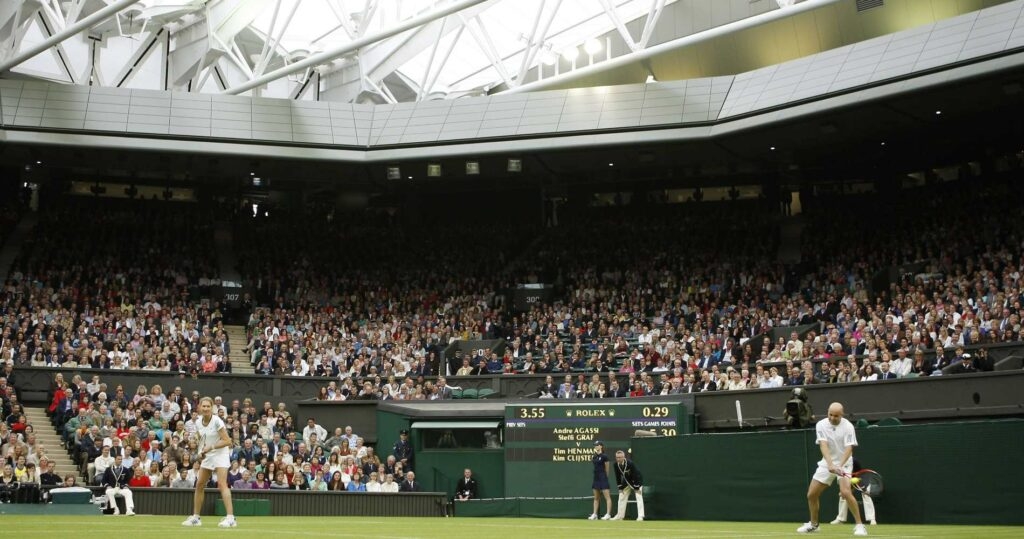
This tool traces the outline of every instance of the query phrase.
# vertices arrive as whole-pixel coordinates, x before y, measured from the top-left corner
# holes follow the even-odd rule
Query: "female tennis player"
[[[195,421],[198,438],[197,447],[200,449],[196,459],[201,463],[195,487],[193,514],[181,524],[185,526],[201,526],[200,514],[204,499],[205,488],[211,477],[211,473],[216,472],[217,486],[221,494],[227,515],[219,522],[218,527],[233,527],[237,526],[233,513],[233,508],[227,473],[230,463],[229,449],[232,442],[220,417],[214,415],[214,401],[209,397],[203,397],[199,403],[199,418]]]

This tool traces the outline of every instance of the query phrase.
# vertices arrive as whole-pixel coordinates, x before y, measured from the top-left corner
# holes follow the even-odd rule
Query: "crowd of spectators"
[[[0,361],[12,361],[19,366],[75,367],[177,371],[188,373],[231,371],[227,338],[219,305],[202,299],[217,282],[212,243],[212,217],[196,204],[67,196],[53,199],[41,208],[39,222],[25,242],[0,293]]]
[[[281,217],[283,222],[250,229],[251,238],[240,246],[252,271],[246,275],[269,306],[254,309],[248,323],[250,361],[258,373],[333,378],[316,398],[443,398],[425,379],[433,375],[615,373],[620,380],[604,380],[604,392],[591,382],[574,385],[573,395],[604,394],[646,395],[676,391],[752,388],[939,374],[952,364],[956,371],[991,370],[992,362],[983,350],[972,355],[959,347],[1020,340],[1021,262],[1020,187],[1006,180],[949,182],[887,193],[818,198],[804,217],[803,264],[788,267],[777,262],[778,210],[762,200],[577,208],[560,216],[561,225],[547,229],[517,251],[495,238],[530,236],[510,229],[501,232],[483,223],[460,236],[443,226],[423,231],[371,219],[345,223]],[[531,281],[554,283],[560,294],[524,313],[508,314],[510,284]],[[442,350],[452,339],[505,339],[504,354],[482,349],[447,363]],[[891,268],[912,268],[880,290],[872,279]],[[773,340],[762,336],[781,327],[801,330]],[[885,229],[864,215],[885,215]]]
[[[119,385],[108,389],[97,374],[87,381],[76,375],[68,381],[58,372],[53,380],[53,400],[47,410],[54,428],[61,434],[64,445],[89,485],[101,485],[105,473],[120,456],[123,468],[132,470],[130,488],[164,487],[194,488],[198,474],[197,446],[198,392],[185,393],[177,386],[165,393],[160,385],[140,386],[133,392]],[[232,489],[342,490],[347,491],[395,492],[412,477],[413,455],[405,430],[390,451],[381,455],[349,426],[333,428],[330,432],[312,418],[298,425],[284,403],[264,402],[259,409],[251,399],[224,401],[219,396],[214,399],[215,411],[224,421],[232,442],[228,479]],[[36,494],[43,488],[73,485],[78,477],[52,478],[52,462],[41,443],[36,442],[33,425],[26,425],[15,394],[4,378],[0,378],[0,392],[6,417],[0,428],[4,441],[0,453],[19,487],[34,485]],[[2,501],[36,501],[27,497]],[[208,486],[216,487],[216,476]]]
[[[259,218],[238,214],[234,248],[245,283],[253,294],[243,349],[256,373],[329,378],[318,398],[446,399],[451,388],[432,377],[486,374],[616,373],[627,394],[652,394],[698,386],[705,390],[875,379],[939,373],[952,363],[982,371],[993,368],[986,354],[957,348],[1020,340],[1021,188],[1007,179],[969,179],[889,192],[816,198],[804,215],[803,264],[789,267],[777,262],[779,212],[766,200],[642,204],[564,208],[557,227],[538,228],[504,217],[407,222],[389,212],[277,211]],[[0,358],[20,365],[158,369],[193,373],[233,371],[219,306],[193,302],[217,277],[211,266],[210,217],[199,206],[173,207],[156,202],[101,202],[71,197],[48,209],[0,295],[3,330]],[[517,314],[510,306],[512,287],[521,282],[554,283],[556,296]],[[506,345],[449,359],[444,350],[455,339],[502,339]],[[787,337],[763,337],[782,328],[794,329]],[[899,267],[895,280],[877,278]],[[148,227],[134,225],[144,213]]]
[[[442,352],[452,339],[496,338],[502,336],[507,303],[502,292],[514,282],[508,266],[538,231],[516,222],[488,221],[451,223],[441,219],[427,227],[396,223],[387,213],[353,216],[318,213],[292,215],[277,211],[277,216],[241,224],[235,234],[235,247],[243,277],[265,306],[255,308],[249,317],[246,350],[257,373],[335,378],[339,382],[328,389],[332,395],[361,396],[368,381],[371,396],[403,398],[431,398],[435,389],[425,378],[447,373]],[[407,391],[404,382],[406,376],[417,379]]]
[[[573,291],[581,300],[537,308],[525,316],[528,325],[511,340],[513,366],[532,372],[610,371],[608,376],[543,383],[538,395],[551,398],[640,395],[876,380],[993,370],[993,362],[984,346],[971,354],[965,347],[1020,340],[1022,245],[1022,187],[1011,181],[960,181],[879,195],[841,196],[817,201],[806,219],[803,241],[804,264],[795,270],[747,263],[722,271],[722,264],[688,267],[683,261],[678,272],[636,262],[641,271],[603,274]],[[898,276],[874,296],[867,293],[877,275],[893,269]],[[776,339],[750,337],[789,327],[802,330]],[[628,241],[621,250],[635,256]]]

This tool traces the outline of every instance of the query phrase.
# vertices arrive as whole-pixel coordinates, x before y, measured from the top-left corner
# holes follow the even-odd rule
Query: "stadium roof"
[[[95,86],[234,94],[341,102],[388,103],[464,97],[524,89],[604,85],[727,75],[755,69],[997,4],[1003,0],[944,1],[898,0],[534,0],[6,0],[0,3],[0,71],[4,76]]]

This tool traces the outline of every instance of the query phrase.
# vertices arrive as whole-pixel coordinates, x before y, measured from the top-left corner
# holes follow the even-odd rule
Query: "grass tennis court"
[[[0,520],[0,535],[8,537],[43,537],[70,533],[95,537],[153,537],[188,536],[196,537],[259,536],[266,539],[327,537],[451,539],[455,538],[492,539],[509,537],[592,538],[596,537],[689,538],[792,537],[800,523],[696,522],[682,521],[618,521],[614,522],[556,519],[455,518],[239,517],[239,528],[223,529],[215,527],[220,517],[204,516],[202,528],[182,528],[179,523],[186,517],[150,516],[121,517],[103,516],[50,516],[4,515]],[[1000,526],[884,525],[869,527],[871,537],[937,538],[1024,537],[1024,527]],[[814,537],[852,537],[853,525],[833,526],[825,524]]]

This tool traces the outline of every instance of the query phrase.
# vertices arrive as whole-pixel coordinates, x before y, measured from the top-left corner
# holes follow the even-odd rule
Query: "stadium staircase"
[[[802,258],[801,251],[801,240],[804,227],[804,220],[802,216],[798,215],[786,217],[780,221],[779,238],[779,244],[777,256],[778,262],[785,264],[799,264]]]
[[[234,235],[232,225],[229,221],[215,221],[214,228],[214,240],[216,248],[218,267],[222,281],[241,282],[241,276],[237,269],[237,259],[234,252],[233,243]],[[254,367],[250,365],[249,356],[244,350],[248,343],[245,326],[235,325],[224,325],[227,335],[231,350],[229,355],[234,373],[250,374],[254,372]],[[248,312],[244,315],[248,318]]]
[[[43,444],[45,456],[55,463],[55,472],[63,478],[67,473],[75,474],[79,479],[80,483],[86,479],[79,471],[78,467],[73,462],[68,452],[61,447],[61,439],[51,422],[45,407],[25,407],[25,414],[28,421],[34,428],[38,442]],[[40,474],[45,470],[38,470]]]
[[[0,251],[0,283],[6,282],[12,265],[17,257],[26,238],[28,237],[38,221],[38,217],[36,212],[26,212],[19,222],[6,243]]]
[[[230,346],[230,352],[229,356],[234,373],[249,374],[255,372],[254,367],[250,365],[250,356],[244,350],[248,343],[245,326],[233,325],[224,325]]]

